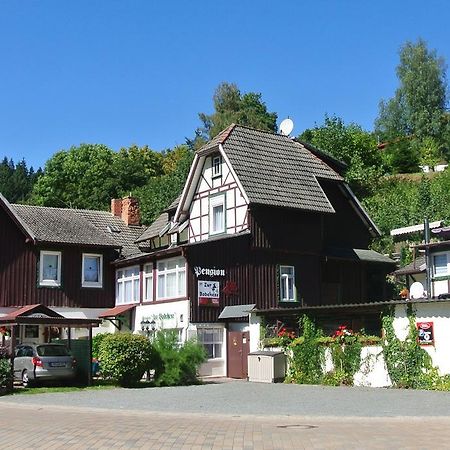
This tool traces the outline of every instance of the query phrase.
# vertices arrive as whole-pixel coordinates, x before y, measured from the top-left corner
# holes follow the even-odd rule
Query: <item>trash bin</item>
[[[286,369],[286,357],[284,353],[279,351],[257,351],[248,354],[248,381],[272,383],[283,381],[285,377]]]

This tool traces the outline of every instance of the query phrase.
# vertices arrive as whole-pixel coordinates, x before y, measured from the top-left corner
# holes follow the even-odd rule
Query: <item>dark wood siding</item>
[[[295,255],[283,252],[256,250],[251,247],[249,235],[224,240],[194,245],[187,248],[186,253],[188,264],[188,294],[191,301],[191,321],[196,322],[215,322],[223,308],[228,305],[251,304],[255,303],[259,309],[271,309],[280,306],[278,280],[279,265],[291,265],[295,267],[295,274],[298,298],[298,303],[284,303],[283,306],[313,305],[320,304],[320,258],[316,255]],[[209,280],[220,281],[220,307],[198,306],[198,280]],[[225,277],[211,277],[203,276],[197,277],[194,272],[195,265],[205,268],[225,269]],[[233,283],[237,288],[237,293],[230,295],[226,295],[223,290],[227,283]]]
[[[329,247],[358,248],[367,248],[371,240],[371,236],[367,227],[348,200],[341,191],[337,183],[321,181],[321,185],[325,193],[336,211],[334,214],[329,214],[323,215],[324,219],[324,246]]]
[[[114,271],[110,264],[115,256],[113,251],[68,246],[40,248],[26,242],[25,236],[17,227],[4,211],[0,209],[0,306],[20,306],[41,303],[47,306],[86,307],[98,308],[114,306]],[[58,288],[38,287],[38,262],[41,249],[58,251],[62,252],[61,274],[62,286]],[[103,288],[81,288],[82,253],[94,253],[103,254]]]
[[[319,253],[322,249],[322,215],[314,213],[290,209],[286,209],[270,207],[265,207],[253,205],[250,210],[249,217],[249,225],[253,239],[252,244],[254,248],[270,248],[274,250],[301,251],[305,253]]]

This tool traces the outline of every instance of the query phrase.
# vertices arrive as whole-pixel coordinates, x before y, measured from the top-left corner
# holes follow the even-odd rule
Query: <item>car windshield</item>
[[[70,354],[67,348],[63,345],[41,345],[37,347],[37,352],[38,356],[44,357],[51,356],[69,356]]]

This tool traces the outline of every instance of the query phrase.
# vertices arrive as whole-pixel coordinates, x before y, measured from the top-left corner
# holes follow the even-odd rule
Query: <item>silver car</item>
[[[14,362],[14,378],[22,381],[24,387],[30,386],[44,380],[55,381],[70,381],[74,379],[76,374],[76,361],[70,353],[66,346],[61,344],[46,343],[48,344],[22,344],[16,347]]]

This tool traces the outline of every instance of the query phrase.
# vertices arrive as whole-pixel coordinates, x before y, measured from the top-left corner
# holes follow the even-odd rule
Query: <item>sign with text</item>
[[[198,301],[199,305],[206,306],[219,306],[220,288],[220,283],[217,281],[202,281],[198,280]]]
[[[225,275],[225,271],[224,269],[210,268],[206,268],[198,266],[195,266],[193,269],[197,277],[201,276],[218,277],[224,277]]]
[[[418,336],[418,341],[420,345],[434,345],[434,339],[433,322],[417,322]]]

